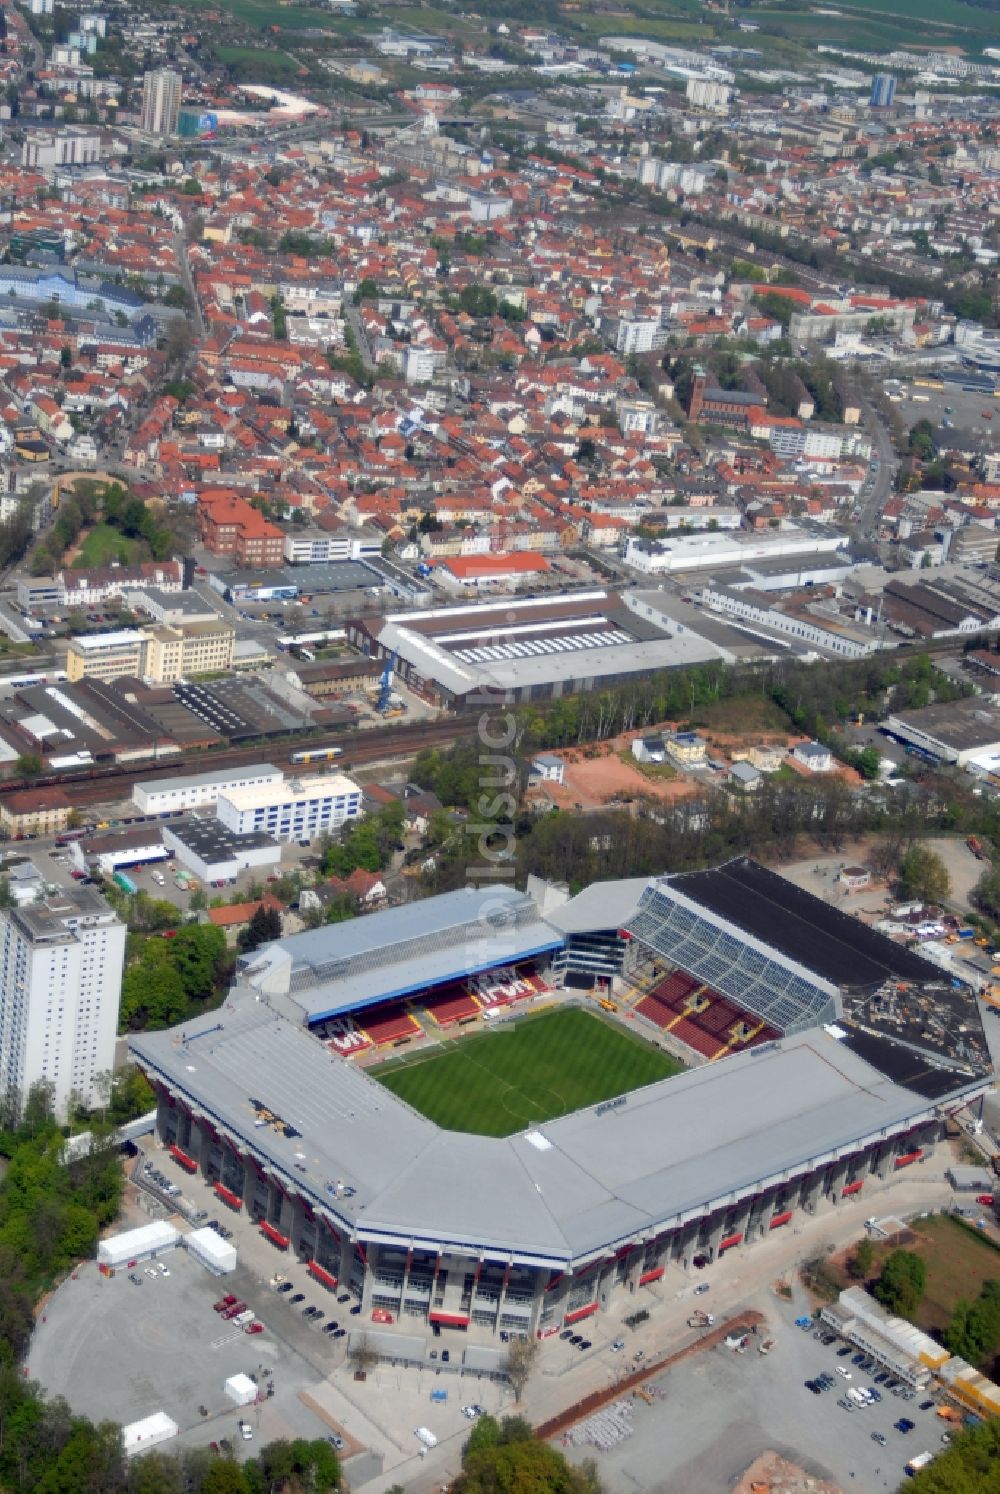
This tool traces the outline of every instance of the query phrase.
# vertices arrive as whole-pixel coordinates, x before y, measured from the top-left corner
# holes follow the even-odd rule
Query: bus
[[[342,755],[343,748],[335,746],[328,746],[297,751],[291,755],[290,762],[294,765],[309,765],[333,761]]]

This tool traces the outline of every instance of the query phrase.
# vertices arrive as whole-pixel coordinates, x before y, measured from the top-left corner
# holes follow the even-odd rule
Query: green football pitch
[[[444,1129],[501,1137],[679,1073],[681,1065],[659,1050],[593,1014],[577,1008],[566,1008],[522,1019],[511,1027],[457,1039],[432,1053],[402,1060],[368,1071],[387,1088]]]

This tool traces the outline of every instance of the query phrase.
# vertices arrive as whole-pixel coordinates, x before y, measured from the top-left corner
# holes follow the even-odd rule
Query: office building
[[[95,888],[73,886],[32,905],[0,912],[0,1059],[3,1084],[25,1096],[32,1085],[44,1080],[52,1085],[55,1113],[65,1115],[71,1096],[79,1095],[87,1105],[98,1101],[95,1076],[113,1068],[126,934],[126,927]]]
[[[886,74],[878,74],[873,78],[870,96],[870,107],[877,108],[886,108],[893,105],[896,87],[896,80],[894,76]]]
[[[271,764],[256,764],[241,768],[216,770],[201,774],[138,782],[134,785],[132,799],[139,810],[146,815],[175,813],[215,805],[220,793],[233,789],[256,786],[267,783],[281,783],[283,775],[279,768]]]
[[[181,76],[171,69],[162,68],[144,73],[141,117],[141,130],[150,135],[163,136],[175,134],[177,130],[181,96]]]
[[[348,821],[358,819],[362,816],[361,789],[351,780],[342,774],[329,774],[321,777],[291,779],[279,784],[268,784],[228,790],[219,794],[217,805],[218,820],[237,835],[262,832],[280,841],[305,840],[336,831]]]
[[[101,634],[86,635],[70,638],[66,664],[67,678],[72,681],[88,678],[111,680],[122,676],[141,677],[144,673],[146,646],[144,633],[136,629],[123,629]]]
[[[85,635],[70,639],[67,655],[67,678],[74,682],[87,677],[107,681],[125,676],[149,679],[156,683],[172,683],[182,678],[200,674],[228,671],[232,667],[235,638],[234,628],[223,622],[217,621],[176,626],[162,625],[144,629],[125,629],[103,634]]]

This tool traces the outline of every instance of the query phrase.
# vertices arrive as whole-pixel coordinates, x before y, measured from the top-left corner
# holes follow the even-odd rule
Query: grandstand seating
[[[359,1014],[358,1020],[364,1023],[364,1031],[371,1043],[376,1046],[409,1038],[423,1035],[423,1029],[403,1004],[397,1002],[378,1008],[369,1014]]]
[[[666,1005],[673,1006],[675,1010],[683,1009],[674,1005],[675,998],[684,1003],[689,995],[698,988],[699,982],[692,976],[681,970],[675,970],[650,993]]]
[[[361,1031],[351,1017],[344,1017],[333,1020],[327,1024],[326,1033],[331,1049],[340,1055],[345,1057],[357,1052],[362,1051],[370,1046],[370,1042],[366,1035]]]
[[[438,1026],[445,1027],[464,1019],[480,1015],[481,1007],[475,996],[471,994],[464,983],[452,983],[438,992],[425,995],[422,1002],[425,1011]]]
[[[706,1058],[714,1058],[721,1050],[722,1046],[717,1039],[707,1034],[692,1021],[683,1017],[671,1030],[673,1036]]]
[[[528,999],[546,989],[545,984],[539,977],[523,975],[512,969],[502,968],[478,976],[470,985],[470,993],[475,994],[481,1006],[487,1007],[512,1004],[518,1001]]]
[[[762,1023],[759,1017],[749,1013],[684,971],[676,969],[636,1003],[635,1011],[706,1058],[715,1058],[772,1040],[780,1035],[776,1030]]]
[[[658,1000],[652,993],[641,999],[636,1005],[635,1010],[660,1028],[666,1028],[675,1018],[676,1014]]]

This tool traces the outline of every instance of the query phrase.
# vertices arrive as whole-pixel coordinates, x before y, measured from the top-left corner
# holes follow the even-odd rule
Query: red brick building
[[[198,506],[199,536],[206,549],[217,554],[232,555],[239,565],[249,568],[279,566],[284,563],[284,536],[281,530],[264,518],[260,512],[241,497],[200,498]]]

